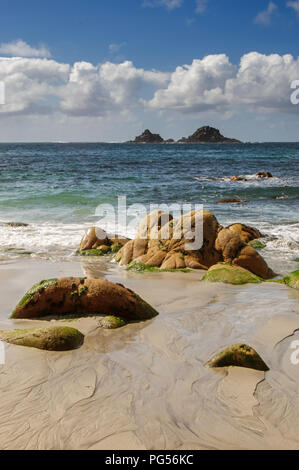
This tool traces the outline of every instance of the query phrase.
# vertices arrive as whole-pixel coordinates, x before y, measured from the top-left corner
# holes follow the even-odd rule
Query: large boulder
[[[78,253],[83,256],[102,256],[111,253],[115,253],[119,251],[125,243],[126,243],[130,240],[126,238],[118,236],[110,237],[105,231],[98,227],[89,227],[86,231],[81,241],[80,246]]]
[[[0,339],[8,343],[20,346],[29,347],[51,351],[65,351],[75,349],[81,346],[84,341],[84,335],[79,331],[71,327],[51,326],[53,327],[37,328],[22,330],[4,331],[0,331]]]
[[[229,228],[221,230],[217,238],[215,246],[217,250],[221,252],[223,257],[222,261],[226,262],[226,263],[242,267],[248,270],[254,274],[263,278],[264,279],[269,279],[273,278],[275,274],[268,266],[266,262],[258,252],[252,247],[246,244],[238,234],[238,233]]]
[[[259,239],[263,237],[262,233],[257,229],[253,227],[240,223],[235,223],[227,227],[227,228],[236,233],[237,233],[244,242],[247,243],[251,242],[251,241]]]
[[[168,221],[165,213],[156,211],[148,216],[141,224],[136,239],[130,241],[118,252],[115,258],[121,265],[129,265],[133,261],[138,264],[153,266],[163,269],[207,269],[220,262],[224,262],[234,265],[240,266],[265,279],[271,278],[274,274],[260,255],[242,239],[237,230],[233,228],[224,229],[218,222],[216,218],[211,212],[205,210],[191,211],[191,212],[173,221],[170,215]],[[190,244],[190,239],[195,230],[200,230],[202,237],[202,246],[193,248]],[[250,235],[244,230],[239,233],[244,234]],[[152,215],[157,225],[152,223]],[[259,234],[254,233],[254,239]]]
[[[264,280],[247,270],[241,267],[229,265],[224,263],[221,264],[218,264],[211,267],[203,279],[210,282],[219,282],[231,284],[235,285],[239,285],[251,283],[259,283]]]
[[[12,319],[27,319],[38,318],[52,315],[56,317],[68,315],[82,316],[89,315],[105,315],[118,317],[125,320],[133,321],[144,320],[152,318],[158,314],[154,309],[136,294],[132,291],[119,284],[112,283],[105,280],[89,278],[73,278],[52,279],[47,281],[43,281],[30,289],[17,306],[12,315]]]
[[[213,357],[206,365],[211,368],[216,368],[229,367],[231,366],[247,368],[262,371],[268,371],[269,367],[265,363],[263,360],[255,350],[249,346],[245,344],[237,344],[229,347]]]

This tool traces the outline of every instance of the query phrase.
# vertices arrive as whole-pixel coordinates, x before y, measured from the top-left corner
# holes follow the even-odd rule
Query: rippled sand
[[[270,283],[240,287],[200,282],[203,273],[130,274],[103,260],[83,262],[56,263],[37,261],[19,262],[0,265],[0,329],[36,326],[45,322],[11,321],[7,319],[17,302],[32,284],[46,278],[82,275],[104,277],[133,289],[155,307],[161,314],[149,322],[129,325],[119,330],[104,331],[98,327],[98,319],[89,318],[69,323],[86,334],[85,344],[80,350],[63,353],[45,352],[11,345],[6,347],[6,364],[0,367],[0,449],[299,449],[299,367],[291,364],[291,342],[299,337],[294,331],[299,328],[299,292],[280,285]],[[238,342],[245,342],[257,349],[271,370],[267,373],[235,368],[216,373],[203,366],[213,354],[227,346]]]

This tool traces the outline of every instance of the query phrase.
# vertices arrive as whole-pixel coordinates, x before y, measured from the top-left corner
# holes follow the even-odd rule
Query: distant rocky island
[[[224,137],[218,129],[209,126],[205,126],[198,129],[191,135],[187,138],[183,136],[177,143],[241,143],[239,140],[231,138]],[[146,129],[141,135],[136,137],[134,141],[130,141],[127,143],[175,143],[174,139],[169,139],[165,140],[158,134],[153,134],[150,130]]]
[[[152,134],[150,130],[146,129],[141,135],[136,137],[135,140],[131,141],[128,142],[131,143],[173,143],[174,141],[173,139],[165,140],[158,134]]]

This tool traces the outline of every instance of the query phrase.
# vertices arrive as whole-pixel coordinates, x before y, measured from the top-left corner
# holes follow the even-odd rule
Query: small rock
[[[208,367],[213,368],[218,368],[234,366],[252,369],[262,371],[269,371],[269,367],[265,363],[263,360],[255,350],[249,346],[245,344],[237,344],[229,347],[213,357],[207,364]]]
[[[231,181],[234,181],[245,182],[248,180],[244,177],[238,176],[233,176],[232,178],[231,176]]]
[[[290,287],[294,288],[299,290],[299,270],[296,270],[283,278],[283,282]]]
[[[255,174],[256,177],[261,178],[273,178],[273,175],[269,172],[259,172]]]
[[[233,198],[229,198],[227,199],[223,199],[218,202],[222,204],[229,203],[241,203],[243,202],[239,199]]]
[[[0,339],[8,343],[20,346],[29,347],[51,351],[66,351],[78,348],[84,343],[84,335],[79,331],[73,328],[54,326],[55,327],[36,328],[23,330],[3,331],[0,332]]]

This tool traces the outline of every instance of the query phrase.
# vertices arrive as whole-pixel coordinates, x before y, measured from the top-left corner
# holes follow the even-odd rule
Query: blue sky
[[[7,84],[6,108],[0,106],[1,131],[0,140],[28,139],[37,140],[117,140],[132,137],[144,127],[149,127],[173,137],[181,137],[180,133],[190,133],[203,124],[212,124],[239,138],[252,140],[298,140],[299,108],[288,106],[290,81],[299,79],[299,1],[224,0],[44,0],[2,0],[0,22],[0,56],[15,61],[15,57],[23,57],[24,62],[16,61],[17,73],[4,59],[0,64],[0,78]],[[173,75],[177,68],[186,65],[192,67],[178,86],[179,74]],[[218,58],[214,63],[192,65],[194,60],[200,60],[209,55]],[[293,63],[283,59],[281,63],[269,58],[272,54],[293,56]],[[114,138],[110,125],[117,120],[120,135]],[[245,56],[242,79],[237,78],[240,61]],[[105,64],[119,65],[127,61],[133,66],[113,69]],[[216,69],[213,87],[208,84],[212,69]],[[89,70],[82,66],[72,70],[75,63],[90,63]],[[256,93],[256,84],[264,82],[264,100],[262,88]],[[71,102],[80,93],[80,104]],[[255,72],[255,76],[246,73],[248,66]],[[273,87],[268,78],[272,73],[275,83]],[[222,53],[228,58],[228,64],[220,57]],[[259,53],[258,57],[246,56],[251,53]],[[70,70],[62,69],[62,64],[66,64]],[[155,77],[149,75],[152,70],[156,71]],[[250,101],[246,99],[245,93],[250,94]],[[90,69],[104,65],[104,69]],[[271,87],[273,96],[267,96]],[[261,130],[261,121],[267,130]],[[117,86],[122,87],[119,96]],[[23,79],[17,84],[18,76]],[[276,99],[281,92],[281,100]]]
[[[274,3],[279,7],[273,14],[269,25],[257,24],[253,21],[259,13],[267,8],[269,2],[262,0],[209,0],[202,14],[195,14],[196,2],[192,0],[183,1],[182,6],[171,10],[166,7],[145,7],[143,0],[25,0],[1,0],[0,42],[9,42],[20,38],[30,44],[44,43],[48,45],[54,57],[59,61],[73,62],[83,60],[96,63],[111,59],[109,44],[123,44],[118,55],[133,61],[135,66],[165,70],[171,70],[179,64],[189,63],[196,57],[200,57],[210,54],[227,53],[235,64],[239,62],[241,56],[247,52],[256,50],[266,54],[274,53],[299,55],[299,24],[293,9],[286,7],[286,1],[278,0]]]

